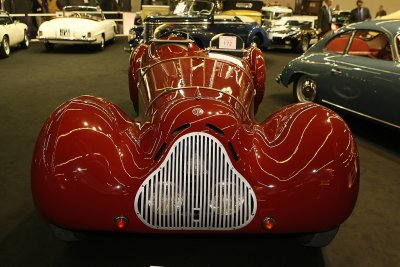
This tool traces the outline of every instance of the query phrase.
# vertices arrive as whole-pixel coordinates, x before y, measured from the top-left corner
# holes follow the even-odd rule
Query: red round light
[[[270,230],[274,228],[276,224],[276,222],[274,218],[270,217],[265,217],[263,221],[263,225],[265,229]]]
[[[115,218],[115,224],[118,229],[122,229],[126,227],[128,223],[128,219],[124,216],[119,216]]]

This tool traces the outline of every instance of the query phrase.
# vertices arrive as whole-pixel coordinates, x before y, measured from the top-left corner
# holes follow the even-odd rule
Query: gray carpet
[[[28,50],[14,49],[9,59],[0,60],[0,244],[0,266],[148,266],[152,265],[165,266],[321,266],[334,267],[351,266],[400,267],[400,221],[399,217],[400,203],[400,140],[399,132],[344,114],[356,137],[361,159],[361,184],[358,202],[352,215],[342,226],[335,240],[327,248],[319,249],[301,247],[289,236],[161,236],[97,234],[80,243],[64,243],[55,238],[44,220],[35,210],[30,191],[30,164],[34,143],[42,125],[53,109],[66,100],[84,94],[90,94],[106,98],[117,104],[130,115],[134,115],[128,95],[127,72],[129,54],[123,51],[127,39],[122,37],[99,53],[88,47],[57,47],[52,53],[46,53],[40,44],[33,44]],[[292,102],[291,91],[275,83],[274,78],[288,61],[298,55],[285,51],[266,51],[267,70],[266,95],[256,119],[261,120],[278,108]]]

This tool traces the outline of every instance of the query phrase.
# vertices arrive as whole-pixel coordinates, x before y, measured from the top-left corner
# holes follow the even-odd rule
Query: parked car
[[[226,0],[222,2],[222,10],[221,14],[225,15],[240,16],[246,16],[251,18],[255,21],[260,25],[262,25],[262,15],[261,11],[264,4],[265,3],[261,0]]]
[[[343,10],[338,12],[333,15],[332,21],[336,26],[338,28],[345,26],[350,23],[351,12],[348,10]]]
[[[266,28],[274,27],[276,22],[282,18],[285,17],[292,16],[293,14],[293,10],[283,6],[264,6],[266,7],[262,7],[262,25]]]
[[[56,18],[41,24],[38,30],[38,39],[43,42],[46,49],[50,50],[54,48],[55,44],[89,44],[97,46],[99,49],[103,49],[106,42],[114,40],[117,30],[116,23],[112,20],[107,20],[101,10],[97,7],[85,6],[65,6],[62,12],[58,13]]]
[[[82,96],[66,102],[55,110],[45,124],[38,138],[32,163],[32,190],[36,207],[62,237],[76,237],[76,231],[105,231],[147,233],[233,233],[271,234],[276,233],[297,233],[302,244],[313,246],[326,245],[334,236],[338,228],[350,214],[356,202],[359,183],[358,152],[350,131],[342,119],[329,109],[314,103],[300,103],[281,108],[261,123],[255,121],[253,113],[256,96],[263,91],[265,75],[263,53],[254,46],[244,50],[244,43],[238,36],[222,34],[213,39],[209,49],[203,50],[192,41],[172,34],[138,46],[130,56],[131,95],[135,90],[139,107],[137,116],[134,120],[110,101],[90,96]]]
[[[15,21],[11,18],[7,12],[0,11],[0,58],[5,58],[9,56],[11,51],[10,47],[18,46],[19,44],[23,48],[28,48],[30,43],[28,33],[28,28],[26,24]]]
[[[267,46],[267,37],[265,31],[251,18],[244,16],[240,16],[222,15],[216,14],[217,8],[216,2],[211,1],[191,0],[189,1],[179,2],[171,16],[150,16],[145,19],[143,25],[135,25],[130,31],[128,41],[131,47],[136,47],[140,42],[149,43],[157,27],[163,24],[185,25],[186,31],[190,34],[200,47],[205,48],[209,45],[211,38],[216,35],[222,33],[232,33],[240,36],[244,41],[246,47],[250,47],[251,43],[255,43],[259,46]]]
[[[310,46],[318,41],[318,33],[316,28],[317,18],[316,16],[291,16],[289,17],[284,17],[279,20],[275,23],[275,26],[266,30],[267,34],[269,40],[268,45],[269,48],[288,48],[300,52],[305,52]]]
[[[329,34],[304,54],[288,63],[278,78],[281,83],[286,86],[293,83],[293,94],[296,100],[303,102],[317,102],[351,112],[360,116],[377,121],[400,129],[400,107],[398,103],[400,96],[400,74],[399,67],[400,35],[400,20],[388,20],[386,21],[368,21],[349,25],[341,28],[333,33]]]

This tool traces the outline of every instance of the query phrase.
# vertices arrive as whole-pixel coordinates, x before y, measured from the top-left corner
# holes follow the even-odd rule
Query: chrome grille
[[[223,145],[214,137],[205,133],[191,133],[181,137],[173,146],[161,166],[146,179],[141,186],[135,198],[135,211],[138,217],[148,226],[155,229],[176,230],[232,230],[241,228],[247,225],[254,217],[257,205],[255,194],[247,181],[234,168]]]

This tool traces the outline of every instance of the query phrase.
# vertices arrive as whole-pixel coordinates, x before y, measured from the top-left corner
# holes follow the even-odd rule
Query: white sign
[[[235,36],[221,36],[219,39],[219,48],[222,49],[230,49],[235,50],[237,46],[237,41]]]
[[[184,13],[186,7],[186,3],[184,2],[179,2],[175,8],[174,12],[172,13],[175,15],[179,15]]]

